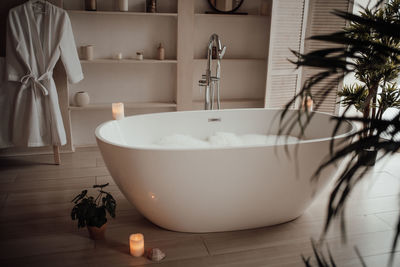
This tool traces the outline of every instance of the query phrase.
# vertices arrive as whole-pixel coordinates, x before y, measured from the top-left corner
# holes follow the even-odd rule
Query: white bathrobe
[[[75,83],[83,79],[83,75],[76,48],[69,18],[66,11],[47,2],[29,1],[10,10],[8,19],[7,32],[6,59],[6,78],[9,82],[7,87],[9,98],[13,100],[8,103],[9,107],[0,108],[11,108],[11,118],[8,126],[12,144],[19,146],[27,146],[31,147],[51,145],[66,145],[66,136],[59,106],[57,92],[52,72],[60,56],[64,65],[69,81]]]

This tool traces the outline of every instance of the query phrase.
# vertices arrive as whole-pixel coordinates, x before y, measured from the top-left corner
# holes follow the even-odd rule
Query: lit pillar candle
[[[313,99],[312,101],[311,97],[308,96],[307,99],[306,103],[307,107],[307,108],[309,111],[313,111]]]
[[[138,233],[136,234],[131,234],[129,238],[130,244],[130,254],[135,257],[141,257],[144,253],[144,238],[143,234]]]
[[[112,115],[114,120],[124,119],[124,104],[122,103],[112,103]]]
[[[308,111],[313,111],[313,101],[311,97],[309,96],[307,96],[307,97],[303,99],[302,105],[302,109],[305,110],[307,108]]]

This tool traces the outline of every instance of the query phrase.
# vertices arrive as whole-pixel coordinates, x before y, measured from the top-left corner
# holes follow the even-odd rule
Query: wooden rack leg
[[[60,158],[59,147],[57,145],[53,145],[53,151],[54,157],[54,161],[56,165],[60,165],[61,161]]]

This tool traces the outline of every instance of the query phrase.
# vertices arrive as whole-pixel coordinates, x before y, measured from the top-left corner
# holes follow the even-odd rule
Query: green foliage
[[[379,0],[378,4],[371,9],[365,9],[361,15],[354,14],[342,11],[332,11],[336,15],[350,22],[350,27],[331,34],[313,36],[309,39],[327,42],[338,47],[318,50],[303,54],[296,51],[292,51],[298,58],[293,63],[299,68],[304,66],[320,68],[319,72],[307,79],[299,93],[290,101],[286,105],[280,116],[281,126],[278,134],[289,135],[296,126],[300,126],[303,131],[309,124],[315,113],[299,110],[293,114],[288,112],[296,101],[301,103],[304,97],[310,94],[311,90],[315,85],[324,84],[324,87],[316,92],[322,97],[322,102],[315,103],[316,110],[324,102],[323,97],[332,93],[336,93],[337,88],[334,84],[326,85],[333,77],[339,79],[350,73],[354,74],[360,83],[346,88],[341,92],[348,104],[343,114],[333,118],[336,124],[331,136],[336,135],[342,124],[348,121],[362,123],[365,127],[348,136],[336,147],[336,140],[332,139],[330,147],[330,156],[319,166],[313,178],[317,180],[324,169],[346,158],[350,159],[339,174],[331,191],[327,210],[327,214],[322,239],[325,235],[334,219],[341,219],[342,233],[345,238],[345,221],[344,214],[345,204],[354,189],[365,176],[370,167],[364,165],[357,159],[357,155],[364,149],[373,148],[379,152],[377,162],[381,161],[400,150],[400,141],[394,137],[400,133],[400,114],[388,120],[382,120],[383,112],[389,107],[399,107],[399,90],[393,79],[399,76],[400,56],[400,0],[393,0],[387,1]],[[365,111],[362,118],[348,115],[349,105],[356,105]],[[396,248],[400,234],[400,215],[392,245],[392,253]],[[384,132],[389,139],[379,138]],[[393,252],[389,264],[393,262]],[[377,90],[382,89],[381,93]]]
[[[96,198],[87,195],[88,190],[84,190],[79,194],[71,201],[75,204],[71,212],[71,216],[72,220],[78,220],[78,228],[89,226],[93,226],[100,227],[107,222],[106,213],[107,211],[113,219],[114,217],[115,219],[116,202],[110,193],[103,190],[104,187],[108,186],[108,183],[101,185],[94,185],[93,188],[100,188],[98,191],[99,193]]]
[[[341,103],[346,107],[353,106],[364,114],[364,118],[382,118],[384,112],[387,108],[394,107],[398,107],[396,97],[400,93],[400,88],[393,81],[400,75],[400,63],[398,53],[400,46],[400,38],[391,36],[381,32],[379,28],[370,27],[365,21],[374,21],[389,24],[399,24],[399,10],[400,6],[399,1],[394,1],[381,8],[365,8],[360,14],[361,21],[353,21],[344,29],[343,36],[347,39],[364,45],[356,46],[352,43],[348,43],[346,49],[349,51],[357,52],[352,59],[353,64],[352,71],[357,79],[361,84],[355,84],[350,86],[346,86],[338,94],[343,97]],[[380,50],[376,49],[377,45],[388,48],[383,54]],[[380,87],[383,93],[378,93]],[[392,92],[385,92],[388,88]]]
[[[341,101],[342,104],[346,106],[354,106],[357,110],[362,112],[364,109],[365,105],[365,101],[368,94],[366,90],[365,89],[365,85],[355,84],[351,84],[353,85],[346,85],[342,90],[338,92],[338,95],[343,98]]]
[[[399,88],[398,88],[396,83],[387,83],[385,87],[380,94],[380,98],[378,99],[378,103],[380,107],[383,111],[382,114],[387,108],[391,107],[400,108],[400,93]]]

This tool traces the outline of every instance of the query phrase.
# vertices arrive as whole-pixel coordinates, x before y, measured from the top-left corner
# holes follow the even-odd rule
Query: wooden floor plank
[[[376,213],[375,216],[376,216],[386,223],[391,227],[394,229],[397,227],[399,221],[400,213],[399,211],[393,211],[395,212],[390,212]]]
[[[102,256],[94,257],[89,261],[95,266],[137,266],[151,264],[151,261],[143,257],[138,258],[132,257],[129,253],[128,239],[116,241],[113,239],[109,239],[105,242],[96,242],[96,253]],[[159,248],[166,253],[167,256],[164,261],[165,262],[181,260],[189,258],[195,258],[207,256],[207,251],[202,241],[199,237],[191,236],[184,238],[179,238],[157,241],[147,241],[145,236],[146,248]]]
[[[15,181],[17,174],[16,172],[12,171],[1,171],[0,169],[0,185],[2,185],[7,183],[11,183]]]
[[[98,176],[109,175],[108,170],[104,167],[90,167],[88,168],[76,168],[60,169],[45,171],[38,171],[23,173],[18,174],[15,180],[17,182],[24,182],[29,181],[52,180],[65,179],[85,177],[92,176]]]
[[[110,186],[108,188],[107,186],[107,190],[111,186],[116,185],[115,182],[111,176],[107,175],[105,176],[96,176],[96,183],[99,184],[104,184],[109,183]]]
[[[39,236],[35,236],[31,237],[27,236],[21,238],[9,240],[0,240],[0,259],[7,259],[38,255],[43,255],[60,252],[71,251],[75,251],[82,250],[94,247],[94,243],[90,239],[74,234],[63,234],[60,233],[56,234],[47,235]]]
[[[95,183],[95,176],[82,176],[80,177],[67,178],[63,178],[44,180],[37,180],[33,179],[24,181],[16,181],[13,183],[6,184],[0,187],[0,192],[17,193],[26,193],[34,191],[39,192],[53,191],[64,190],[77,190],[77,194],[82,189],[87,188],[91,188]]]

